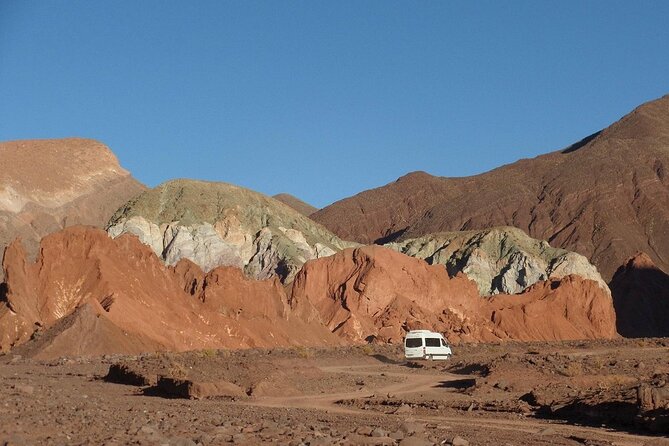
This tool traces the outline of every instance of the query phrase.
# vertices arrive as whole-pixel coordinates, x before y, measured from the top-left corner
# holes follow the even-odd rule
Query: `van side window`
[[[426,346],[429,347],[440,347],[440,338],[425,338]]]
[[[448,346],[446,342],[444,342],[446,341],[442,339],[441,342],[442,346],[446,347]]]
[[[405,344],[407,348],[411,348],[422,347],[422,338],[407,338],[406,340],[406,344]]]

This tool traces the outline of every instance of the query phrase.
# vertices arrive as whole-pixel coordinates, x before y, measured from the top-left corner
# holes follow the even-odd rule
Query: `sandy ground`
[[[132,357],[66,358],[44,363],[10,354],[0,358],[0,444],[212,445],[241,444],[328,445],[332,444],[425,445],[437,444],[476,445],[669,445],[667,415],[669,411],[669,339],[534,344],[468,345],[454,348],[454,357],[448,361],[405,362],[399,347],[369,346],[332,349],[253,350],[233,352],[212,350],[184,353],[160,353]]]

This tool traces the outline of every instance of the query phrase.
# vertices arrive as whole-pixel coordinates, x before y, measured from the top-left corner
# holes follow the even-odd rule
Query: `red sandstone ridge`
[[[626,261],[618,270],[611,281],[610,286],[618,319],[617,325],[619,333],[626,337],[660,337],[669,336],[669,275],[657,267],[646,253],[639,253]]]
[[[43,342],[33,354],[39,357],[51,357],[70,354],[133,353],[137,350],[263,347],[295,345],[332,345],[341,342],[316,321],[306,322],[303,315],[315,312],[308,303],[294,298],[290,304],[281,284],[277,280],[257,281],[246,279],[240,270],[223,266],[205,274],[195,265],[185,260],[173,267],[165,267],[152,251],[135,237],[127,235],[111,240],[103,230],[79,226],[69,228],[43,238],[36,263],[29,262],[20,241],[14,242],[7,249],[3,264],[6,275],[7,288],[0,312],[0,349],[6,350],[33,337],[40,343],[42,328],[55,327],[43,333],[50,342]],[[89,327],[80,330],[71,327]]]
[[[495,327],[512,339],[525,341],[552,340],[596,339],[600,338],[611,339],[617,337],[616,326],[616,317],[611,298],[596,282],[572,275],[556,280],[540,282],[518,295],[496,295],[490,299],[490,304],[487,310]]]
[[[54,140],[27,140],[0,143],[0,165],[4,166],[0,171],[0,252],[4,251],[5,246],[17,237],[21,237],[32,255],[35,251],[40,239],[45,235],[70,225],[83,224],[103,227],[116,209],[145,188],[120,166],[114,154],[103,144],[89,139],[69,138]]]
[[[366,243],[408,239],[439,232],[480,229],[504,225],[520,228],[534,238],[550,241],[551,245],[586,255],[608,281],[619,266],[630,256],[639,251],[647,252],[652,260],[662,269],[669,270],[669,105],[669,95],[641,106],[611,126],[565,149],[531,159],[524,159],[480,175],[463,178],[439,178],[420,172],[410,174],[390,184],[335,203],[310,216],[344,239]]]
[[[479,297],[475,283],[462,276],[450,278],[445,269],[382,247],[369,246],[355,249],[348,249],[329,257],[307,262],[294,281],[292,296],[301,300],[309,299],[319,313],[322,320],[333,332],[354,342],[375,339],[398,343],[407,329],[428,328],[446,333],[452,341],[487,341],[505,339],[546,340],[598,338],[612,338],[616,336],[615,319],[611,298],[596,282],[568,276],[559,281],[541,282],[520,295],[498,295],[490,299]]]
[[[318,311],[324,324],[335,333],[354,342],[377,338],[383,341],[400,342],[407,329],[430,328],[444,332],[463,340],[495,339],[479,314],[483,301],[479,296],[475,283],[462,276],[451,279],[443,267],[430,265],[423,261],[377,246],[369,246],[355,249],[348,249],[329,257],[307,262],[293,282],[293,298],[308,299]]]

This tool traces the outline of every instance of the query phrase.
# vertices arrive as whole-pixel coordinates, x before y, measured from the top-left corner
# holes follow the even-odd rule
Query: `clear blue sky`
[[[610,124],[639,104],[669,93],[669,1],[328,1],[152,1],[0,0],[0,140],[78,136],[95,138],[109,145],[132,175],[150,186],[178,177],[225,181],[268,193],[289,192],[319,207],[369,188],[383,185],[410,171],[423,170],[441,176],[465,176],[483,172],[497,166],[564,147]]]

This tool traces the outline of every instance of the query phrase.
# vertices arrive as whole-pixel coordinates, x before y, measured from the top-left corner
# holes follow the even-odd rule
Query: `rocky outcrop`
[[[669,275],[657,267],[648,255],[639,253],[624,263],[616,272],[610,284],[617,316],[617,327],[620,334],[626,337],[664,337],[669,336]]]
[[[54,140],[26,140],[0,143],[0,203],[0,260],[5,247],[18,236],[22,238],[30,255],[35,255],[40,239],[45,235],[71,225],[82,224],[103,227],[117,208],[146,188],[120,166],[117,159],[107,147],[96,141],[88,139],[69,138]]]
[[[447,333],[455,340],[492,340],[496,338],[480,314],[484,301],[479,297],[474,283],[462,276],[451,279],[442,267],[429,265],[421,260],[412,258],[378,246],[368,246],[360,248],[346,250],[327,258],[307,262],[295,279],[292,290],[293,298],[310,301],[319,313],[322,321],[331,331],[353,342],[362,342],[376,339],[385,342],[401,342],[407,330],[422,328],[428,328]]]
[[[608,292],[608,287],[595,268],[583,255],[552,247],[547,242],[531,238],[521,230],[513,227],[500,227],[477,231],[468,231],[433,234],[418,238],[395,243],[390,243],[385,246],[410,256],[426,260],[430,264],[444,265],[451,276],[463,273],[469,278],[476,282],[480,295],[487,296],[497,294],[518,294],[538,282],[562,278],[569,275],[575,275],[597,282],[604,291]]]
[[[128,233],[135,235],[169,265],[175,265],[180,259],[189,259],[207,271],[222,265],[240,267],[251,277],[258,279],[277,277],[284,281],[290,281],[305,261],[330,255],[352,244],[343,241],[293,209],[273,199],[247,189],[227,184],[187,180],[175,180],[163,184],[142,194],[122,207],[111,219],[107,231],[113,237]]]
[[[566,276],[561,279],[538,282],[520,295],[496,295],[490,299],[486,310],[490,320],[496,328],[511,339],[525,341],[544,340],[548,341],[557,340],[590,339],[604,338],[609,339],[617,337],[616,326],[616,316],[610,294],[602,289],[595,281],[584,279],[578,276]]]
[[[271,197],[287,205],[297,211],[303,215],[308,216],[312,214],[319,209],[307,203],[292,195],[285,193],[280,193]]]
[[[514,226],[541,240],[547,240],[554,246],[584,255],[598,268],[605,280],[609,281],[620,264],[638,251],[646,252],[660,269],[669,270],[669,115],[669,95],[641,106],[605,130],[596,133],[565,149],[534,158],[521,160],[480,175],[463,178],[440,178],[421,172],[412,173],[388,185],[364,192],[326,207],[310,216],[341,237],[363,243],[401,241],[441,232],[483,229],[498,226]]]
[[[335,333],[353,342],[376,340],[387,342],[399,342],[408,329],[426,328],[446,333],[452,341],[487,341],[509,339],[532,340],[553,340],[616,337],[615,318],[610,294],[594,281],[572,276],[539,282],[519,295],[497,295],[491,298],[480,297],[475,283],[461,274],[451,278],[445,268],[377,246],[345,250],[330,257],[307,262],[294,280],[292,292],[293,298],[310,301],[318,312],[322,321]]]
[[[249,279],[240,269],[223,266],[206,272],[185,258],[172,267],[166,266],[149,247],[128,233],[113,239],[100,229],[75,226],[43,238],[36,262],[29,261],[19,240],[8,246],[3,264],[7,280],[0,299],[0,351],[21,345],[21,354],[39,358],[110,353],[138,353],[142,351],[261,347],[375,342],[400,342],[408,329],[428,328],[446,333],[452,341],[545,340],[615,337],[615,317],[610,297],[596,282],[572,276],[537,283],[519,295],[497,295],[491,298],[480,297],[475,283],[462,274],[451,278],[445,268],[378,246],[349,248],[330,256],[306,262],[295,278],[289,294],[277,278],[261,281]]]
[[[172,267],[165,266],[150,249],[133,236],[125,235],[111,240],[103,230],[78,226],[44,237],[36,263],[29,261],[20,242],[14,242],[8,247],[3,264],[7,279],[7,285],[0,303],[0,350],[5,351],[33,338],[34,355],[56,356],[74,354],[94,354],[114,352],[136,353],[137,349],[185,350],[211,348],[238,348],[301,345],[333,345],[341,342],[318,322],[308,317],[316,312],[308,302],[294,298],[290,301],[278,279],[259,281],[247,279],[238,268],[220,267],[206,273],[187,259]],[[37,342],[43,337],[50,342]]]

